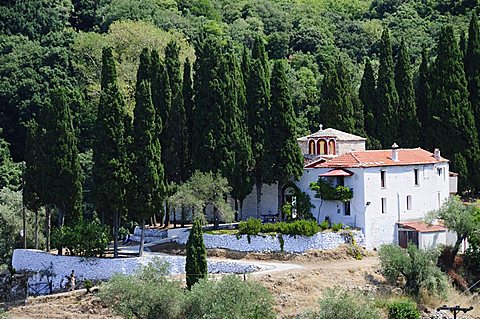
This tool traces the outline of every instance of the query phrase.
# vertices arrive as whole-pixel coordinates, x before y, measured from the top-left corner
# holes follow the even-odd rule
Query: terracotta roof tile
[[[433,232],[446,231],[447,229],[443,224],[442,222],[438,222],[440,223],[434,225],[430,225],[422,221],[408,221],[404,222],[398,222],[399,227],[410,229],[414,230],[418,232]]]
[[[319,168],[323,167],[328,168],[345,167],[343,168],[364,167],[395,166],[423,164],[433,164],[443,162],[449,162],[445,158],[435,159],[434,154],[419,148],[413,149],[398,149],[398,161],[391,160],[392,150],[380,150],[358,151],[344,154],[324,163],[318,163],[320,164],[308,168]]]

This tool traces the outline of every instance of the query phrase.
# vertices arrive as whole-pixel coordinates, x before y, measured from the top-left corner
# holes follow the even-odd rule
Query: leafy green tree
[[[389,283],[395,284],[401,276],[405,281],[404,289],[409,294],[418,297],[421,291],[425,291],[431,294],[440,296],[444,295],[446,289],[448,285],[446,277],[436,265],[438,256],[438,251],[428,251],[420,250],[414,245],[408,245],[407,249],[404,249],[399,246],[394,244],[380,246],[379,255],[381,266],[381,271]]]
[[[266,137],[268,129],[268,115],[270,108],[269,76],[268,59],[263,42],[262,38],[256,38],[252,52],[252,62],[250,67],[246,76],[248,80],[247,85],[247,103],[248,115],[249,133],[252,139],[252,151],[255,163],[254,170],[254,174],[257,196],[257,218],[260,214],[261,192],[263,182],[265,181],[269,173],[268,169],[269,163],[266,163]],[[244,73],[246,70],[247,64],[244,62]]]
[[[395,70],[395,83],[399,98],[398,113],[399,120],[401,124],[398,127],[398,132],[397,143],[402,147],[417,147],[419,142],[418,138],[420,133],[420,124],[417,117],[415,99],[415,95],[409,54],[404,41],[402,41],[397,59],[397,62]]]
[[[183,75],[182,93],[183,97],[183,102],[185,110],[185,126],[186,126],[184,142],[184,155],[185,157],[183,170],[184,176],[187,180],[193,173],[193,145],[195,140],[194,131],[194,119],[193,114],[194,110],[194,94],[193,90],[192,67],[188,58],[187,59],[184,64]]]
[[[352,91],[350,85],[350,77],[346,68],[343,62],[340,59],[336,64],[329,69],[324,79],[321,90],[322,94],[320,114],[321,122],[327,127],[333,127],[340,130],[353,133],[355,129],[355,125],[354,110],[352,100]]]
[[[17,190],[21,188],[22,184],[21,180],[22,176],[22,171],[21,164],[13,162],[10,151],[8,143],[2,138],[0,138],[0,189],[7,187],[13,190]]]
[[[295,115],[292,103],[292,95],[287,80],[285,62],[281,60],[276,60],[273,66],[270,84],[271,98],[271,107],[269,117],[270,126],[268,137],[269,141],[267,153],[272,157],[272,179],[276,181],[278,186],[278,211],[281,217],[281,210],[283,198],[282,192],[284,185],[292,179],[298,180],[303,172],[304,158],[295,136]]]
[[[395,86],[394,67],[390,37],[388,29],[385,29],[380,40],[380,62],[377,85],[377,91],[376,93],[379,110],[377,121],[377,136],[381,143],[383,148],[387,148],[394,143],[399,126],[398,115],[398,111],[399,97]]]
[[[99,106],[97,112],[96,128],[94,154],[93,160],[94,190],[96,207],[98,211],[112,217],[113,224],[114,244],[114,257],[118,257],[118,234],[121,218],[121,214],[125,209],[126,190],[128,185],[129,173],[127,154],[127,134],[124,121],[126,114],[126,108],[124,100],[118,86],[115,62],[111,48],[107,48],[103,50],[102,78],[102,88]]]
[[[419,136],[422,146],[427,147],[431,147],[426,144],[426,133],[431,125],[432,121],[431,116],[430,118],[429,102],[431,98],[430,84],[431,80],[429,74],[430,71],[428,54],[426,49],[423,49],[422,54],[422,58],[421,63],[419,68],[419,72],[416,84],[416,92],[415,92],[417,111],[418,119],[421,125],[421,130]]]
[[[161,164],[161,150],[156,131],[161,129],[156,118],[155,110],[152,103],[150,84],[148,80],[143,80],[138,86],[136,106],[134,110],[133,135],[134,144],[133,151],[135,158],[135,163],[133,164],[134,176],[134,190],[135,214],[141,222],[142,231],[139,252],[139,256],[143,256],[145,226],[146,219],[152,217],[160,206],[159,203],[165,197],[164,174],[163,167]]]
[[[463,203],[457,195],[448,199],[439,210],[433,212],[427,216],[427,220],[430,222],[435,219],[441,219],[443,222],[446,228],[456,233],[457,239],[452,249],[451,258],[446,266],[448,270],[453,263],[456,255],[465,239],[476,233],[480,226],[480,222],[476,217],[477,213],[475,205],[467,204]]]
[[[460,190],[477,189],[480,184],[480,176],[477,169],[480,159],[478,137],[472,110],[468,97],[467,84],[460,52],[452,26],[442,27],[439,38],[438,47],[438,53],[432,73],[431,105],[431,109],[433,121],[429,129],[428,137],[435,147],[442,146],[442,150],[446,157],[451,158],[458,152],[466,159],[468,179],[463,179],[468,187]],[[458,169],[458,163],[452,162],[452,170]]]
[[[62,227],[65,224],[70,225],[82,219],[81,203],[82,201],[82,175],[78,155],[77,142],[73,127],[72,118],[66,98],[65,89],[59,88],[51,92],[50,101],[41,112],[39,119],[39,126],[42,131],[41,160],[42,165],[41,169],[46,177],[43,181],[44,185],[49,185],[43,189],[42,197],[45,204],[55,205],[58,215],[58,227]]]
[[[375,76],[370,59],[367,58],[365,61],[364,71],[359,90],[359,97],[362,102],[364,107],[365,123],[365,128],[367,133],[369,137],[375,136],[376,128],[376,123],[375,118],[377,114],[376,89],[376,83]]]
[[[352,292],[330,288],[326,290],[319,302],[319,310],[317,311],[307,312],[299,316],[300,319],[315,319],[319,318],[326,319],[380,319],[380,312],[368,297],[356,292]]]
[[[480,135],[480,30],[476,13],[474,12],[471,18],[468,35],[468,41],[464,60],[466,77],[468,85],[469,98],[473,111],[474,116],[476,120],[477,134]]]
[[[203,234],[202,227],[200,220],[196,219],[190,232],[188,240],[186,246],[186,262],[185,267],[187,287],[190,291],[194,284],[198,282],[202,279],[207,278],[208,272],[206,250],[203,238]]]

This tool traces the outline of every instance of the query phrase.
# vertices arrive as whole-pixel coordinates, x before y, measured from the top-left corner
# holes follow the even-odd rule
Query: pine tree
[[[43,182],[48,185],[44,191],[44,200],[45,204],[55,205],[58,213],[58,227],[62,227],[65,223],[71,225],[82,219],[82,212],[81,208],[82,196],[82,173],[78,157],[77,142],[73,125],[72,118],[66,99],[65,89],[61,88],[56,88],[51,91],[50,100],[42,111],[39,120],[39,125],[42,132],[42,141],[43,145],[40,146],[43,151],[41,157],[42,169],[46,178]]]
[[[206,250],[204,242],[203,237],[202,227],[199,219],[197,217],[190,232],[188,240],[186,246],[186,262],[185,266],[187,287],[190,290],[193,285],[202,279],[207,279],[208,271],[206,255]]]
[[[125,127],[125,119],[127,115],[125,103],[118,86],[116,68],[111,47],[103,50],[102,77],[101,83],[102,83],[100,100],[97,113],[93,161],[94,194],[97,211],[112,217],[114,240],[114,257],[118,257],[118,245],[117,241],[121,214],[125,208],[125,201],[128,182],[129,169],[127,159],[127,130]]]
[[[340,59],[335,65],[330,67],[326,75],[322,84],[322,101],[320,113],[321,115],[321,122],[327,127],[333,127],[343,131],[353,133],[355,129],[355,125],[354,112],[352,100],[352,91],[350,87],[351,80],[348,74],[348,72],[343,62]]]
[[[417,117],[413,81],[409,55],[404,41],[402,40],[395,70],[395,83],[399,98],[398,115],[400,122],[398,129],[397,142],[401,147],[418,147],[420,128],[420,124]]]
[[[136,161],[134,165],[135,191],[135,199],[136,215],[141,222],[142,228],[139,256],[143,255],[145,224],[146,219],[152,217],[156,212],[159,206],[159,202],[165,197],[165,186],[163,182],[164,176],[163,166],[161,164],[161,150],[156,131],[162,129],[155,117],[155,110],[151,98],[151,90],[149,81],[147,79],[141,81],[140,85],[137,85],[136,99],[136,103],[134,111],[133,133],[134,141],[134,152]]]
[[[395,85],[394,74],[394,66],[389,31],[385,28],[380,41],[380,63],[378,77],[377,91],[376,95],[379,109],[377,131],[376,135],[385,149],[395,142],[396,134],[399,126],[398,115],[398,105],[399,99]]]
[[[364,125],[367,138],[368,148],[373,149],[381,148],[381,144],[378,140],[377,133],[377,121],[379,113],[377,100],[376,97],[376,80],[371,61],[367,58],[365,62],[364,72],[359,90],[359,98],[363,106],[364,121]]]
[[[464,60],[465,64],[465,70],[468,86],[469,98],[476,121],[477,132],[480,137],[480,32],[477,15],[474,11],[471,18],[468,35],[468,41]]]
[[[248,115],[249,133],[252,139],[252,150],[255,163],[254,170],[254,174],[257,196],[257,217],[260,217],[261,191],[263,182],[271,180],[269,177],[269,167],[271,163],[267,163],[265,159],[265,138],[268,133],[268,119],[267,117],[270,107],[269,77],[268,60],[262,38],[256,38],[252,52],[252,61],[248,76],[247,93],[247,103]]]
[[[273,166],[272,170],[274,178],[278,184],[278,208],[279,216],[281,216],[281,208],[283,196],[282,191],[284,185],[293,179],[298,180],[303,172],[304,159],[301,150],[295,137],[295,115],[292,100],[292,96],[286,74],[285,62],[280,60],[276,60],[273,66],[271,78],[271,108],[269,116],[270,128],[268,136],[269,140],[269,146],[268,153],[272,158]]]
[[[427,143],[428,137],[427,139],[426,132],[431,128],[431,116],[428,103],[429,103],[431,97],[430,94],[430,77],[429,73],[430,71],[428,55],[426,49],[423,49],[422,54],[422,59],[417,80],[416,87],[416,96],[417,114],[421,127],[419,138],[421,146],[428,148],[433,147]]]
[[[437,51],[438,53],[433,72],[432,95],[431,101],[433,122],[429,129],[429,137],[435,146],[441,145],[443,153],[449,159],[459,158],[460,153],[466,161],[466,169],[462,163],[452,161],[452,170],[461,169],[467,174],[459,177],[459,185],[466,185],[462,190],[476,189],[480,186],[478,168],[480,164],[480,159],[478,137],[471,105],[468,99],[467,83],[463,66],[461,53],[452,26],[442,27],[439,38]]]

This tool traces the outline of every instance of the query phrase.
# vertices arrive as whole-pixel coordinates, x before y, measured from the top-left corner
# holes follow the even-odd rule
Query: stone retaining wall
[[[264,235],[250,236],[250,243],[246,234],[238,238],[234,235],[218,235],[204,234],[204,240],[206,248],[220,248],[246,252],[281,252],[280,238],[277,236]],[[295,236],[283,235],[284,245],[283,251],[291,253],[302,253],[308,250],[325,250],[334,249],[344,244],[349,240],[347,232],[338,232],[325,231],[316,234],[310,237],[304,236]],[[365,246],[364,234],[360,231],[351,231],[351,232],[358,246]],[[185,244],[188,238],[177,239],[178,244]]]
[[[78,282],[88,279],[95,281],[105,281],[111,278],[115,274],[122,274],[127,275],[131,274],[141,266],[150,263],[155,257],[165,261],[169,264],[169,273],[172,275],[184,273],[185,265],[185,257],[179,256],[162,256],[150,254],[143,257],[125,258],[112,259],[106,258],[87,258],[68,256],[59,256],[36,250],[16,249],[13,254],[12,263],[13,268],[18,272],[30,272],[35,273],[29,277],[29,284],[32,285],[43,282],[47,280],[41,273],[47,270],[53,274],[51,278],[52,286],[54,291],[66,286],[66,280],[65,276],[70,275],[71,271],[75,270]],[[260,270],[259,266],[244,262],[208,260],[208,265],[209,273],[248,273]],[[34,293],[31,289],[30,293]]]
[[[168,232],[167,230],[155,229],[147,229],[149,228],[145,229],[145,235],[144,242],[147,243],[154,242],[168,237]],[[141,228],[137,226],[136,225],[133,235],[131,236],[131,240],[139,242],[141,237]]]

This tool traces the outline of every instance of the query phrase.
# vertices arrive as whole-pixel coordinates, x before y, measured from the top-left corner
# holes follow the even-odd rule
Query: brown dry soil
[[[367,256],[362,260],[356,260],[349,256],[349,247],[342,247],[332,251],[311,251],[303,255],[285,254],[263,254],[241,253],[223,250],[209,250],[208,255],[213,258],[255,260],[266,262],[285,262],[299,264],[303,268],[294,270],[265,272],[247,275],[247,280],[252,280],[260,282],[274,294],[276,301],[276,310],[279,314],[278,318],[295,318],[296,314],[315,307],[324,290],[331,287],[339,287],[347,289],[360,289],[366,292],[378,292],[390,295],[395,294],[396,290],[386,284],[384,279],[379,273],[379,263],[376,256]],[[62,319],[79,318],[116,318],[107,307],[100,302],[94,295],[86,294],[83,290],[54,296],[30,298],[27,305],[11,307],[8,312],[9,318],[21,319],[34,318]],[[171,244],[165,244],[151,249],[160,252],[174,254],[184,254],[184,247]]]

